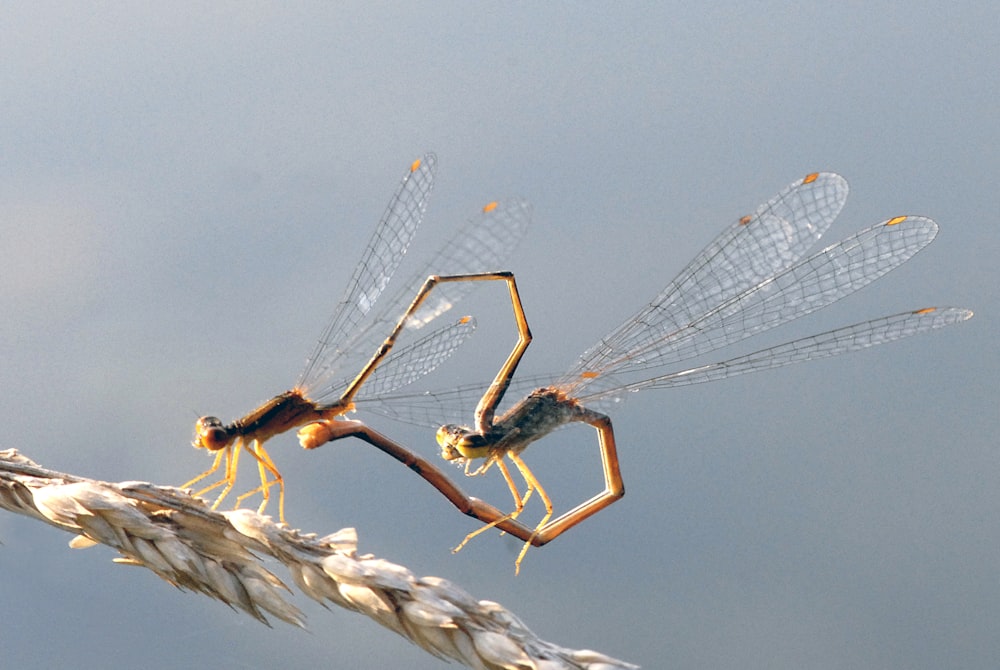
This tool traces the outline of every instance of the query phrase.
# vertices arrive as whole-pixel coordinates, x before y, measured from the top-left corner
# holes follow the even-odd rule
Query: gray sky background
[[[449,550],[475,526],[408,471],[359,442],[303,453],[291,435],[269,445],[288,482],[288,517],[296,526],[323,533],[354,524],[363,550],[452,581],[516,611],[540,636],[566,646],[592,648],[652,668],[996,668],[1000,663],[1000,455],[998,451],[998,189],[1000,22],[992,3],[656,3],[617,5],[438,3],[405,6],[364,3],[281,4],[5,6],[0,23],[0,320],[3,447],[16,447],[48,467],[110,480],[141,479],[178,485],[208,466],[208,456],[189,447],[193,421],[201,413],[233,418],[293,384],[406,164],[426,150],[437,151],[441,167],[431,206],[407,268],[487,200],[515,193],[534,203],[534,227],[509,268],[516,271],[534,337],[524,372],[557,371],[655,295],[720,229],[811,170],[845,174],[853,190],[829,242],[896,214],[928,214],[942,226],[937,241],[898,271],[787,333],[793,336],[929,304],[976,309],[970,323],[864,353],[692,388],[640,394],[613,414],[628,494],[622,501],[527,558],[520,578],[512,574],[518,542],[488,533],[454,557]],[[148,572],[113,566],[109,550],[70,551],[67,535],[24,519],[0,514],[0,640],[8,667],[439,668],[443,664],[366,619],[294,599],[309,615],[311,634],[277,623],[273,631],[208,599],[176,591]],[[533,447],[526,456],[558,504],[568,507],[601,488],[592,431],[573,428]],[[501,292],[480,291],[461,307],[481,317],[476,342],[426,382],[435,388],[491,376],[511,345]],[[435,455],[431,431],[364,417],[404,443]],[[470,492],[507,504],[496,475],[460,483]]]

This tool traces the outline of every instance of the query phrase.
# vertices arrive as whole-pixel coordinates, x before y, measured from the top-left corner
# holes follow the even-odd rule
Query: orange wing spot
[[[421,159],[417,159],[411,164],[410,169],[411,173],[417,171],[421,165],[422,163]]]
[[[740,218],[739,223],[741,225],[746,225],[750,222],[752,218],[750,215],[747,215]]]
[[[581,377],[587,379],[593,379],[599,377],[600,373],[593,371],[586,371],[581,373]]]
[[[468,315],[467,315],[465,316],[464,316],[459,319],[459,323],[464,324],[465,324],[471,321],[472,317]]]
[[[899,224],[907,218],[906,216],[899,216],[891,219],[887,221],[885,225],[890,226]]]
[[[498,205],[498,201],[493,201],[484,206],[482,210],[485,214],[491,212],[496,209]]]
[[[808,184],[814,182],[818,177],[820,173],[812,173],[808,175],[803,179],[803,184]]]
[[[938,310],[936,307],[929,307],[925,308],[912,312],[916,315],[920,315],[932,313]]]

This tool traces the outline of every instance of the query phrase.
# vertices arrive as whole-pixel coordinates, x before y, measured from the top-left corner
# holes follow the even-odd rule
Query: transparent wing
[[[530,204],[517,198],[504,201],[494,201],[485,206],[478,217],[471,219],[445,247],[414,276],[401,292],[400,298],[411,299],[430,274],[444,275],[473,274],[506,270],[505,264],[526,233],[532,212]],[[424,303],[408,320],[407,327],[420,328],[448,310],[476,287],[474,282],[451,282],[438,285]],[[398,310],[391,310],[388,316],[394,319],[399,317]]]
[[[628,357],[631,352],[645,349],[750,288],[790,267],[811,248],[832,223],[846,202],[848,187],[845,178],[833,173],[813,173],[789,186],[754,212],[728,227],[687,265],[671,283],[647,306],[583,355],[574,370],[584,371],[601,369],[609,362]]]
[[[434,370],[457,350],[475,330],[476,322],[471,316],[465,316],[452,324],[431,333],[411,344],[393,351],[380,365],[360,389],[354,401],[361,402],[380,397],[411,383]],[[346,379],[341,386],[346,386],[352,379]]]
[[[609,407],[632,393],[647,389],[657,389],[711,382],[735,376],[848,353],[959,323],[973,317],[972,310],[948,307],[932,307],[875,319],[796,340],[724,361],[666,374],[628,384],[610,376],[599,379],[590,392],[577,398],[583,404],[593,409]],[[394,395],[381,398],[373,405],[366,404],[366,408],[393,419],[422,426],[435,427],[447,422],[459,423],[470,420],[473,409],[489,384],[480,383],[456,387],[448,390]],[[512,380],[510,398],[520,399],[536,388],[548,386],[552,380],[551,375]]]
[[[611,397],[622,397],[627,393],[652,388],[664,388],[708,382],[735,376],[838,355],[863,349],[965,321],[974,316],[971,310],[948,307],[932,307],[875,319],[807,337],[721,362],[705,365],[599,391],[579,398],[585,403]]]
[[[489,382],[478,382],[472,384],[456,386],[448,389],[384,395],[366,402],[363,409],[402,422],[427,427],[436,428],[445,423],[467,423],[471,421],[477,404],[489,386]],[[554,380],[554,375],[529,377],[514,377],[500,408],[508,407],[535,389],[546,386]],[[502,408],[498,415],[504,413]]]
[[[814,205],[819,226],[810,223],[798,234],[795,226],[780,225],[775,203],[786,203],[808,183],[818,181],[823,175],[809,176],[736,225],[745,227],[758,221],[760,236],[748,236],[739,228],[728,229],[649,305],[590,350],[570,372],[554,384],[551,376],[514,379],[507,395],[508,405],[536,387],[556,386],[591,407],[605,406],[632,391],[711,381],[731,376],[854,351],[970,319],[971,311],[954,308],[929,308],[857,324],[717,363],[634,381],[635,374],[705,354],[815,311],[852,293],[900,265],[932,241],[938,231],[935,222],[923,217],[898,217],[881,222],[796,263],[797,259],[840,209],[847,188],[838,185],[839,176],[827,175],[821,205]],[[478,384],[446,390],[381,398],[374,411],[396,419],[422,425],[439,425],[447,420],[468,421],[487,384]],[[813,210],[797,203],[788,207],[791,212]],[[756,264],[759,254],[761,270],[745,269]],[[777,244],[782,251],[768,250],[768,244]]]
[[[871,227],[829,247],[715,307],[683,327],[656,340],[649,339],[638,349],[620,354],[612,360],[593,360],[597,368],[586,370],[576,366],[566,378],[565,386],[580,389],[602,375],[639,371],[693,358],[798,318],[830,304],[858,290],[903,263],[932,241],[938,227],[931,219],[910,216],[894,218]],[[650,329],[659,332],[654,322]]]
[[[307,388],[309,381],[330,374],[341,351],[338,347],[348,333],[352,332],[371,310],[400,263],[424,215],[432,186],[437,163],[435,155],[429,153],[412,164],[402,179],[366,248],[330,321],[322,333],[299,379],[298,387]]]
[[[346,385],[370,358],[406,310],[429,275],[482,273],[502,269],[526,233],[531,217],[531,206],[525,200],[513,199],[491,203],[456,232],[432,258],[429,262],[415,272],[370,320],[364,322],[335,343],[337,349],[327,352],[328,365],[323,369],[314,369],[299,382],[314,400],[326,401],[339,396]],[[437,285],[424,303],[407,322],[410,331],[421,328],[453,306],[475,287],[476,282],[452,282]],[[366,384],[377,383],[388,360],[380,364]],[[451,337],[454,331],[437,331],[437,337]],[[397,365],[408,363],[404,357],[394,357]]]

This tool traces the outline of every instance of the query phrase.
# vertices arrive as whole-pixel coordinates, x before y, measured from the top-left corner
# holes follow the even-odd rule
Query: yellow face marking
[[[498,201],[493,201],[484,206],[482,210],[485,214],[493,211],[498,207]]]
[[[811,173],[804,178],[803,181],[804,184],[808,184],[814,182],[818,177],[820,173]]]
[[[449,430],[449,426],[443,426],[436,431],[436,441],[442,449],[442,456],[447,460],[455,460],[459,458],[471,459],[484,458],[489,455],[490,447],[485,444],[476,444],[477,441],[481,442],[477,435],[458,435],[454,430]]]
[[[899,216],[891,219],[887,221],[885,225],[890,226],[899,224],[907,218],[906,216]]]
[[[422,163],[421,159],[417,159],[411,164],[410,169],[411,173],[417,171],[421,165]]]

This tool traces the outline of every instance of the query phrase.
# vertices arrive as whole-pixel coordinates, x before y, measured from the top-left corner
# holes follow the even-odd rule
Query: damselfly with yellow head
[[[442,418],[468,411],[478,398],[473,426],[450,424],[439,427],[437,437],[443,458],[465,464],[466,474],[479,475],[496,465],[505,479],[515,502],[513,512],[500,518],[491,513],[480,516],[469,502],[452,499],[463,511],[488,523],[467,536],[457,549],[486,529],[497,525],[526,542],[517,560],[518,569],[529,545],[541,546],[625,495],[611,420],[600,408],[635,391],[700,383],[854,351],[967,320],[971,310],[943,307],[924,308],[852,325],[722,361],[670,372],[666,366],[693,359],[811,313],[854,292],[906,261],[935,237],[938,225],[921,216],[898,216],[873,226],[800,261],[842,209],[848,191],[845,179],[833,173],[814,173],[790,185],[774,198],[727,228],[694,259],[654,300],[587,351],[566,374],[511,381],[523,348],[511,355],[485,393],[481,385],[445,391],[383,397],[369,409],[400,420],[439,426]],[[561,426],[576,422],[588,423],[597,430],[606,488],[595,496],[553,519],[553,502],[520,455],[532,443]],[[516,519],[535,489],[546,509],[539,524],[527,527]],[[507,390],[535,389],[499,414],[499,405]],[[527,486],[523,496],[504,461],[505,456],[519,470]],[[528,331],[521,307],[515,303],[519,323]],[[473,470],[470,465],[481,458],[483,463]]]

